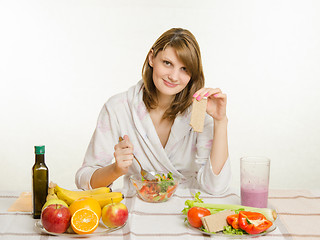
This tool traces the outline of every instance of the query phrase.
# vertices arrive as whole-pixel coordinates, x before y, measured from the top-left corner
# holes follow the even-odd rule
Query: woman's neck
[[[159,91],[158,93],[158,104],[156,108],[157,110],[165,112],[171,105],[172,101],[174,100],[174,96],[163,95],[159,94]]]

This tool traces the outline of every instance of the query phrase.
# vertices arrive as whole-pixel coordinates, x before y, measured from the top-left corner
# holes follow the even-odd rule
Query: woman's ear
[[[152,67],[153,67],[153,57],[154,59],[153,53],[153,49],[151,49],[148,56],[149,65]]]

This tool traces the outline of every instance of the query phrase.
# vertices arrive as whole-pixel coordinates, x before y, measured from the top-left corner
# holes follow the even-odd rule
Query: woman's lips
[[[179,84],[174,84],[169,82],[165,80],[163,80],[165,85],[171,88],[175,87]]]

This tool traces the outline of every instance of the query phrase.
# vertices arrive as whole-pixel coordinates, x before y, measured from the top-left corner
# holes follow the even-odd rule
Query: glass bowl
[[[142,178],[141,174],[135,174],[130,176],[129,178],[137,193],[139,197],[143,200],[147,202],[158,203],[168,201],[172,196],[176,190],[179,183],[179,178],[177,177],[171,177],[174,179],[167,179],[167,173],[161,173],[163,172],[159,173],[151,173],[158,178],[158,180],[150,181],[142,179]]]

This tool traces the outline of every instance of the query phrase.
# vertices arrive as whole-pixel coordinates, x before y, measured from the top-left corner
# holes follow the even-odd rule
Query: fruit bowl
[[[171,173],[152,173],[156,178],[156,180],[149,181],[142,178],[141,174],[135,174],[130,176],[129,178],[137,193],[139,197],[143,200],[147,202],[158,203],[168,201],[172,196],[176,190],[179,183],[179,177],[173,177]]]

